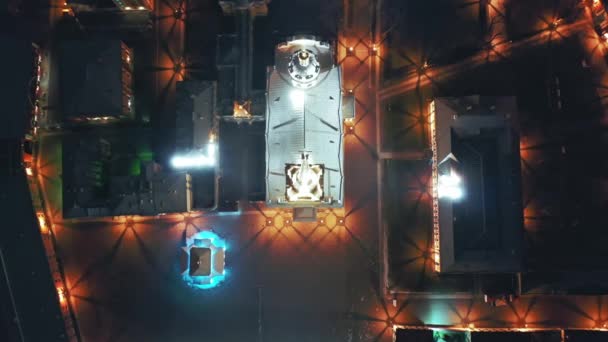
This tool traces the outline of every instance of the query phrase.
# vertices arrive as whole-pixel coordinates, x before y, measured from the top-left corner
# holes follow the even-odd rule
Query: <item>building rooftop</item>
[[[440,239],[440,272],[514,272],[521,269],[523,258],[523,223],[520,184],[519,141],[514,122],[517,111],[516,99],[512,97],[486,97],[472,96],[460,98],[436,98],[432,104],[431,114],[434,118],[433,137],[434,160],[437,164],[438,190],[437,196],[438,208],[438,232]],[[451,176],[461,183],[458,190],[463,193],[453,198],[443,189],[453,185],[442,184]]]
[[[117,135],[79,134],[64,139],[63,148],[63,168],[64,172],[63,193],[63,210],[65,218],[114,216],[123,215],[155,215],[164,213],[189,211],[192,207],[191,178],[187,173],[162,170],[160,166],[152,161],[152,155],[145,145],[145,131],[130,130],[126,129]],[[118,143],[124,138],[133,144]],[[134,135],[129,138],[121,133]]]
[[[85,27],[88,32],[92,32],[104,34],[118,34],[123,36],[125,32],[134,33],[142,33],[152,29],[152,20],[151,11],[147,10],[136,10],[122,11],[117,9],[114,3],[110,0],[105,0],[103,5],[99,6],[100,1],[85,1],[81,0],[77,2],[67,2],[73,10],[81,26]]]
[[[209,289],[217,286],[226,279],[225,258],[227,247],[226,242],[212,230],[202,230],[186,238],[186,246],[182,248],[182,258],[180,268],[182,271],[182,277],[188,286],[200,289]]]
[[[191,176],[184,172],[165,172],[158,170],[152,170],[147,172],[142,176],[123,176],[111,177],[109,196],[109,201],[111,206],[111,216],[128,215],[136,215],[151,216],[160,214],[191,211],[192,205],[191,182]],[[148,169],[157,168],[157,164],[148,163],[144,166]]]
[[[333,54],[330,46],[313,40],[299,39],[277,46],[275,59],[278,64],[269,71],[268,78],[266,132],[266,180],[266,199],[268,204],[277,205],[295,205],[299,202],[315,205],[343,206],[343,140],[342,93],[340,68],[334,65],[332,59]],[[313,183],[307,184],[300,177],[308,173]]]
[[[270,1],[268,0],[220,0],[219,3],[222,8],[222,11],[226,14],[233,14],[237,10],[246,10],[251,11],[252,15],[260,16],[267,15],[268,10],[267,5]]]
[[[265,128],[265,122],[253,122],[249,124],[240,124],[222,120],[220,124],[219,149],[220,153],[220,167],[222,176],[220,180],[220,201],[225,210],[234,209],[237,201],[246,199],[252,201],[264,201],[266,185],[265,178],[265,160],[262,156],[265,152],[265,140],[264,136]]]
[[[189,276],[209,276],[211,273],[211,248],[204,248],[194,247],[190,249],[190,257]]]
[[[176,88],[176,148],[181,151],[201,150],[207,147],[210,141],[215,141],[217,132],[216,114],[216,86],[215,82],[203,81],[183,81],[177,83]]]
[[[59,72],[60,76],[60,97],[63,114],[66,120],[73,120],[116,119],[126,117],[132,117],[131,98],[131,67],[127,65],[133,57],[130,51],[121,40],[103,39],[91,39],[89,40],[73,40],[63,41],[60,46]]]

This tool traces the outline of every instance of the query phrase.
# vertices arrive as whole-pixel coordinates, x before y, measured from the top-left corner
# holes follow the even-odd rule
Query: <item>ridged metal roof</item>
[[[276,204],[285,198],[287,180],[285,173],[285,164],[300,164],[302,153],[308,153],[310,164],[320,164],[324,165],[323,188],[325,200],[332,198],[326,205],[343,206],[343,151],[342,140],[343,120],[341,108],[341,75],[340,68],[333,65],[331,46],[311,40],[295,40],[277,47],[275,60],[277,64],[268,74],[266,135],[267,151],[266,159],[267,197],[268,204]],[[288,71],[288,64],[295,52],[305,49],[314,53],[321,66],[320,74],[314,81],[314,85],[305,89],[294,86]]]

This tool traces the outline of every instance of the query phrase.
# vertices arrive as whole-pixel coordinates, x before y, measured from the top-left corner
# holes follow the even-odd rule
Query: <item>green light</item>
[[[137,176],[141,174],[141,163],[139,159],[133,159],[135,160],[131,160],[131,163],[129,173],[132,176]]]

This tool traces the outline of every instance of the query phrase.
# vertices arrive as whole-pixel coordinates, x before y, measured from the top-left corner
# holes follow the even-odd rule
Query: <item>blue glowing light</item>
[[[226,216],[239,216],[243,215],[243,213],[241,209],[239,209],[235,211],[217,211],[208,213],[208,216],[217,216],[221,217]]]
[[[227,273],[224,263],[227,246],[226,242],[215,233],[207,230],[199,232],[186,239],[186,245],[183,249],[187,256],[187,265],[186,269],[182,274],[183,280],[191,287],[199,289],[209,289],[217,286],[225,280]],[[190,275],[190,252],[192,247],[207,248],[211,249],[210,258],[211,267],[209,275],[198,275],[194,276]]]

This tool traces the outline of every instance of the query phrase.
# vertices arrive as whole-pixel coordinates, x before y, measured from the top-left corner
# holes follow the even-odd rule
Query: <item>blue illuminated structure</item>
[[[224,281],[226,276],[225,261],[225,253],[227,249],[227,243],[212,231],[207,230],[199,232],[186,239],[186,246],[182,248],[186,255],[186,265],[181,269],[185,269],[182,274],[182,278],[189,286],[200,289],[208,289],[217,286]]]

